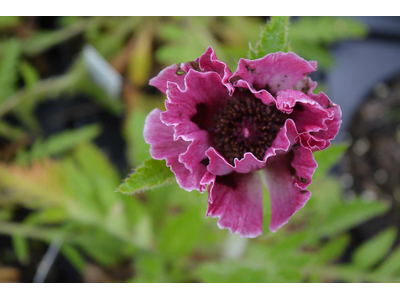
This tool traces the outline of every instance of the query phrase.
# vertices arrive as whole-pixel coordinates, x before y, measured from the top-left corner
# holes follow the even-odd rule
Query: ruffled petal
[[[317,82],[315,82],[309,77],[305,77],[298,82],[295,85],[292,89],[300,91],[304,93],[305,94],[312,93],[312,92],[317,86]]]
[[[190,142],[180,139],[174,140],[173,136],[174,130],[172,126],[168,126],[163,123],[160,118],[161,110],[155,108],[146,118],[144,129],[144,138],[146,143],[150,144],[150,153],[153,158],[159,160],[166,159],[166,165],[170,167],[172,171],[175,175],[178,183],[182,188],[188,191],[195,190],[202,192],[206,189],[206,185],[199,183],[206,172],[206,166],[200,163],[191,170],[187,169],[179,160],[179,156],[183,153],[185,153],[190,145]]]
[[[270,195],[271,209],[271,215],[270,230],[274,232],[288,222],[291,217],[306,204],[312,194],[306,189],[311,182],[313,173],[318,166],[312,155],[312,151],[298,145],[293,147],[291,151],[285,153],[279,151],[278,155],[271,158],[268,162],[267,166],[263,170],[264,179]]]
[[[263,89],[273,94],[279,91],[291,88],[303,78],[316,70],[316,62],[309,62],[301,58],[293,52],[286,53],[280,52],[269,54],[262,58],[254,60],[244,59],[240,59],[238,68],[229,81],[236,87],[242,80],[248,83],[256,90],[261,90]]]
[[[211,145],[209,130],[214,124],[214,114],[225,105],[229,96],[227,88],[222,84],[221,79],[216,72],[212,72],[202,73],[190,70],[185,79],[185,90],[181,90],[177,84],[173,83],[168,83],[167,99],[165,105],[167,110],[161,113],[161,118],[164,123],[169,126],[174,126],[174,140],[182,139],[186,141],[192,142],[191,146],[180,156],[179,161],[184,164],[188,169],[193,171],[196,166],[207,157],[205,153]]]
[[[232,73],[227,64],[217,59],[217,57],[212,47],[208,47],[206,52],[199,58],[199,64],[200,70],[204,72],[208,72],[213,71],[218,73],[223,83],[228,89],[231,92],[233,92],[233,87],[231,83],[230,83],[228,79],[232,76]]]
[[[327,130],[321,130],[313,134],[316,138],[324,139],[323,140],[327,141],[327,142],[324,148],[318,150],[322,150],[330,146],[330,141],[335,138],[340,128],[342,122],[341,118],[342,114],[340,107],[332,102],[322,91],[317,95],[311,94],[307,95],[320,104],[330,114],[330,118],[326,120],[325,124],[327,125]]]
[[[277,92],[276,102],[277,108],[283,112],[290,114],[290,118],[294,120],[299,133],[306,132],[316,132],[328,129],[326,122],[332,118],[331,114],[316,101],[299,91],[289,89]]]
[[[219,217],[218,225],[220,229],[228,228],[232,234],[237,233],[243,237],[255,237],[262,234],[263,216],[262,200],[263,196],[263,188],[260,175],[256,172],[245,174],[232,173],[225,176],[208,175],[209,191],[209,199],[208,203],[207,216],[215,217]]]
[[[230,91],[232,89],[232,85],[228,82],[228,78],[232,75],[232,73],[227,65],[223,62],[218,60],[214,51],[212,47],[208,47],[205,53],[198,58],[196,60],[180,64],[176,64],[165,68],[155,77],[150,80],[148,84],[157,87],[161,92],[166,93],[169,81],[177,84],[181,90],[185,90],[185,84],[184,80],[188,72],[192,69],[201,72],[216,72],[227,87]]]
[[[244,154],[244,157],[240,159],[235,158],[234,165],[230,164],[218,151],[211,147],[206,151],[206,155],[209,159],[209,163],[207,170],[213,174],[222,176],[232,172],[243,173],[247,173],[264,168],[269,157],[275,156],[278,150],[287,151],[297,140],[298,134],[294,120],[288,119],[278,133],[271,147],[267,149],[263,160],[259,160],[250,152]]]

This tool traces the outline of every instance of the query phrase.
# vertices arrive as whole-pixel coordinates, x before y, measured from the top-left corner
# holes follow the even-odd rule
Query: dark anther
[[[261,160],[263,159],[266,151],[272,144],[277,134],[287,118],[286,114],[280,111],[274,106],[265,105],[261,100],[256,98],[251,94],[242,94],[240,98],[233,97],[228,100],[226,107],[222,109],[216,114],[214,119],[216,126],[214,127],[215,145],[216,149],[233,165],[235,158],[241,159],[246,152],[251,152],[256,157]]]

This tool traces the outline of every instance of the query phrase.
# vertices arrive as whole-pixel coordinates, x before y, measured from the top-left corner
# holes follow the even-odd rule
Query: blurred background
[[[315,155],[319,165],[310,188],[313,194],[306,206],[275,234],[268,232],[270,210],[267,192],[264,201],[264,234],[254,239],[244,239],[216,227],[217,219],[205,218],[207,195],[181,190],[176,183],[133,196],[125,196],[115,191],[124,177],[149,157],[149,147],[144,143],[142,132],[146,114],[155,107],[163,107],[164,95],[148,84],[148,80],[168,65],[193,60],[212,45],[220,60],[226,61],[234,72],[239,58],[248,56],[249,42],[256,42],[268,17],[0,17],[0,282],[400,282],[400,184],[400,18],[391,17],[336,18],[330,17],[292,17],[289,33],[292,50],[307,60],[318,60],[319,70],[311,76],[319,83],[316,92],[323,91],[343,109],[343,123],[335,145]]]

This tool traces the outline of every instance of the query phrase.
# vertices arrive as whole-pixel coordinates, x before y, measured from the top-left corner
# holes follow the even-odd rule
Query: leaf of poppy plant
[[[374,237],[370,239],[363,244],[354,252],[353,257],[353,263],[361,268],[367,268],[371,267],[380,261],[388,253],[394,242],[396,238],[397,234],[397,230],[391,227],[380,233]]]
[[[268,22],[262,32],[259,40],[255,46],[255,50],[250,47],[249,56],[250,59],[255,59],[260,58],[268,54],[280,51],[287,52],[289,51],[289,42],[287,32],[288,32],[289,18],[288,16],[273,16]]]
[[[338,161],[348,148],[348,144],[333,144],[335,145],[331,145],[328,149],[326,149],[322,152],[323,151],[313,153],[315,161],[316,159],[318,166],[318,167],[315,172],[313,178],[314,181],[324,176],[334,165],[338,163]]]
[[[146,190],[151,188],[158,187],[166,183],[173,181],[175,177],[171,170],[166,166],[165,160],[157,160],[152,159],[145,161],[143,165],[137,168],[133,174],[132,174],[119,186],[118,191],[124,194],[131,194]]]

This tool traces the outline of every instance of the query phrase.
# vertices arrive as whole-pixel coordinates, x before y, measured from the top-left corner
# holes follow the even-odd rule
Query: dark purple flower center
[[[251,95],[242,94],[240,97],[233,97],[228,100],[226,107],[219,110],[214,119],[216,125],[214,131],[215,143],[215,147],[232,165],[235,158],[242,158],[246,152],[251,152],[256,157],[261,160],[263,159],[266,151],[272,144],[277,134],[287,118],[287,114],[280,111],[274,106],[265,105],[261,100]]]

